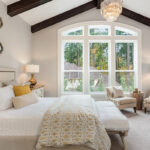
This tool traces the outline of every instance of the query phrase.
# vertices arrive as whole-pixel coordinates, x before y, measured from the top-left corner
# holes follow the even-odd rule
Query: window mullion
[[[88,25],[85,25],[85,27],[84,32],[85,30],[84,35],[85,33],[84,40],[84,52],[83,61],[84,67],[83,65],[84,70],[83,77],[83,90],[84,94],[88,94],[89,92],[89,61],[88,60],[89,56],[89,52],[88,39]]]
[[[112,40],[111,38],[111,59],[110,63],[111,61],[110,68],[110,77],[111,81],[110,79],[110,85],[113,86],[115,85],[116,79],[115,71],[116,69],[116,64],[115,49],[115,29],[114,25],[112,25],[111,36]]]

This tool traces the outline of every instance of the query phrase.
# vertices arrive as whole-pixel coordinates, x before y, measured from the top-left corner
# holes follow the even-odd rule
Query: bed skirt
[[[35,150],[35,146],[37,142],[38,138],[37,136],[0,136],[0,150]],[[39,150],[93,150],[89,148],[84,146],[65,146],[67,147],[57,148],[48,147],[50,148],[43,148]]]

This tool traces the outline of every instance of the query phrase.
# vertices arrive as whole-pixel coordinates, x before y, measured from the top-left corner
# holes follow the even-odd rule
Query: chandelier
[[[119,16],[122,12],[122,4],[123,0],[104,0],[101,4],[101,13],[104,18],[108,21],[111,22],[116,21]]]

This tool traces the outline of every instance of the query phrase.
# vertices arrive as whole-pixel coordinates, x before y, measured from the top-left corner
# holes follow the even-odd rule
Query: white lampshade
[[[25,71],[29,73],[39,73],[39,65],[26,65],[25,67]]]

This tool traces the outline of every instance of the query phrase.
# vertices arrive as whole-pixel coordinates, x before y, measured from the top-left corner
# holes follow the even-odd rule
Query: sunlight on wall
[[[26,64],[30,63],[31,59],[32,58],[28,56],[31,56],[26,54],[26,55],[21,54],[23,55],[19,54],[16,54],[18,55],[15,55],[15,59],[17,60],[20,65],[19,64],[20,68],[17,77],[17,82],[22,85],[28,81],[29,80],[29,76],[26,72],[25,74],[25,69],[24,68]]]
[[[146,73],[148,74],[144,74],[143,77],[143,83],[148,83],[146,82],[150,81],[150,73]]]
[[[22,85],[29,80],[29,76],[25,73],[21,73],[18,77],[17,82],[18,80],[18,83]]]
[[[149,55],[150,57],[150,51],[148,50],[147,49],[146,53],[142,53],[142,57],[144,57],[142,59],[143,63],[148,64],[150,64],[150,60]]]
[[[21,51],[22,52],[17,52],[14,54],[13,55],[13,56],[15,59],[16,60],[21,64],[24,65],[30,62],[31,60],[31,55],[29,50],[23,52]]]

